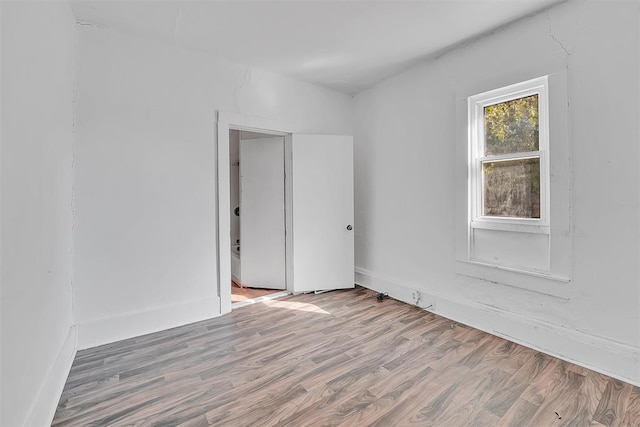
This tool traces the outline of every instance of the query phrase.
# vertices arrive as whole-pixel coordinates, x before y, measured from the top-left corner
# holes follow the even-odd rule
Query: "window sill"
[[[570,278],[544,273],[491,264],[470,260],[456,260],[456,273],[461,275],[523,289],[568,300],[570,296]]]
[[[494,220],[496,221],[488,220],[475,220],[470,223],[471,229],[480,229],[502,231],[525,233],[546,234],[550,234],[550,227],[547,225],[504,221]]]

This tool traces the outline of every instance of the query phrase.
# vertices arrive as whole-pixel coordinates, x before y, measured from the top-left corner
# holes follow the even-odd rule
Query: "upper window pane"
[[[485,155],[495,155],[535,151],[539,151],[539,121],[538,94],[495,104],[484,107]]]

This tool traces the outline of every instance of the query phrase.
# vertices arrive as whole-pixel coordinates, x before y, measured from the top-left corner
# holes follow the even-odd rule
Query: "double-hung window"
[[[541,233],[549,233],[549,184],[548,147],[549,143],[548,94],[548,82],[546,76],[469,97],[470,183],[469,190],[470,212],[470,226],[474,228]]]

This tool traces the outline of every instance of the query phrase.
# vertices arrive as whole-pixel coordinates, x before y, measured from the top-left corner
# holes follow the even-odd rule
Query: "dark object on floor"
[[[378,302],[382,302],[385,298],[388,298],[388,294],[386,293],[378,293],[376,297],[378,301]]]

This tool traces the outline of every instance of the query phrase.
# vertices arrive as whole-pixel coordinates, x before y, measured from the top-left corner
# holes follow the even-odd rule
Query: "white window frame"
[[[493,90],[472,96],[468,98],[469,142],[469,201],[470,213],[469,226],[473,228],[546,234],[550,233],[549,151],[549,111],[548,76],[538,78]],[[482,208],[483,186],[482,163],[487,162],[516,159],[535,158],[540,157],[540,218],[521,218],[484,216]],[[539,150],[535,151],[497,155],[484,155],[484,107],[525,97],[538,94],[539,136]]]

